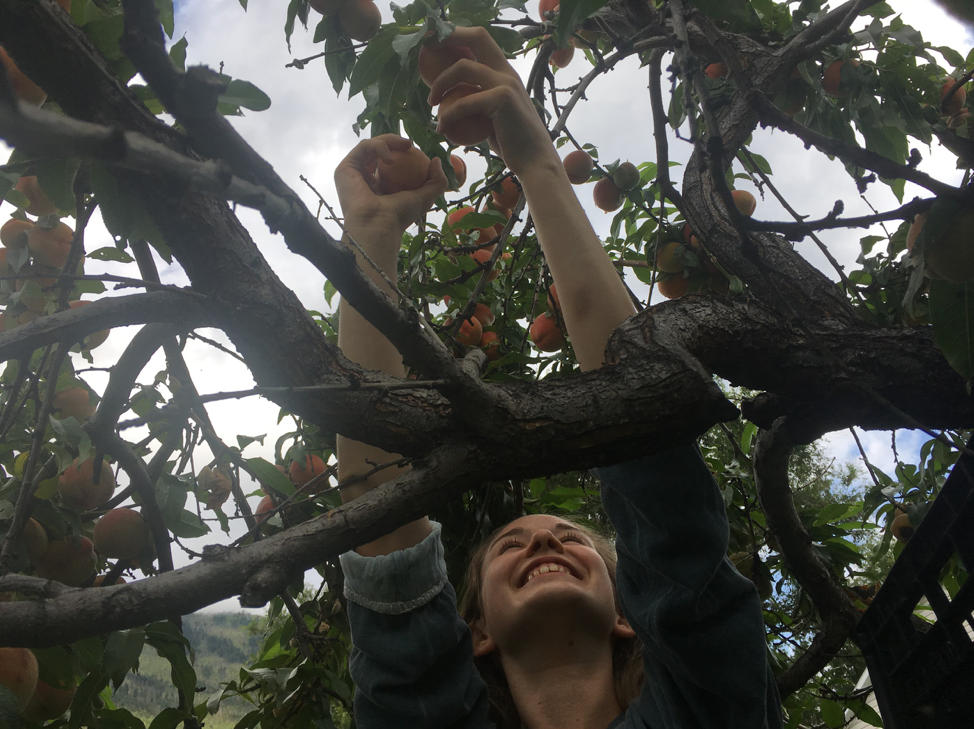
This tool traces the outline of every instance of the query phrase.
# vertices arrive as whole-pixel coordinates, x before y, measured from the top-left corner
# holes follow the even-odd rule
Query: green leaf
[[[117,60],[123,57],[119,42],[123,30],[124,20],[123,15],[119,14],[91,20],[84,27],[84,31],[108,60]]]
[[[61,211],[68,212],[75,210],[76,204],[73,188],[75,178],[79,165],[78,160],[65,159],[43,160],[35,166],[38,183],[51,200]]]
[[[841,704],[831,700],[822,698],[819,707],[823,719],[828,726],[833,729],[838,729],[845,725],[844,710]]]
[[[595,13],[607,4],[607,0],[560,0],[554,38],[557,47],[565,47],[574,33],[574,29],[584,20]]]
[[[325,50],[328,55],[324,56],[326,69],[336,94],[340,94],[345,82],[356,63],[356,56],[347,38],[336,33],[333,37],[328,37],[325,43]],[[345,52],[337,52],[342,48],[346,48]]]
[[[396,36],[392,41],[392,48],[399,55],[402,66],[406,64],[411,50],[421,44],[427,32],[424,28],[412,34],[401,34]]]
[[[229,84],[226,91],[219,96],[219,102],[249,109],[253,111],[263,111],[270,107],[271,101],[268,96],[251,82],[240,79],[233,79]]]
[[[188,45],[188,41],[185,34],[181,39],[170,47],[169,54],[173,65],[181,71],[185,71],[186,49]]]
[[[193,512],[183,509],[180,513],[178,519],[174,521],[167,520],[166,525],[173,535],[180,538],[196,538],[204,535],[210,532],[209,526],[202,522],[199,516]]]
[[[167,36],[171,39],[174,29],[174,15],[173,0],[155,0],[155,4],[159,14],[161,24]]]
[[[974,287],[974,283],[952,284],[942,280],[932,280],[930,284],[929,309],[935,343],[952,367],[966,379],[974,378]]]
[[[871,726],[880,727],[884,726],[882,719],[875,709],[867,703],[863,702],[852,702],[849,707],[857,717]]]
[[[694,5],[701,11],[715,20],[728,23],[732,30],[743,31],[760,31],[761,23],[755,11],[748,0],[695,0]]]
[[[182,694],[188,697],[194,697],[197,680],[196,673],[187,656],[188,641],[171,622],[163,621],[146,626],[146,640],[156,651],[170,663],[172,682]]]
[[[80,729],[85,723],[90,714],[92,702],[108,684],[108,675],[100,670],[93,670],[81,683],[72,702],[69,729]]]
[[[154,718],[148,729],[174,729],[183,723],[186,718],[185,712],[179,709],[171,707],[167,707]]]
[[[290,53],[291,48],[290,45],[290,39],[294,29],[295,20],[299,19],[304,26],[307,27],[307,22],[309,6],[307,0],[290,0],[287,11],[285,30],[286,42]]]
[[[145,634],[143,628],[135,628],[128,630],[112,632],[106,644],[103,661],[103,668],[110,677],[116,689],[121,685],[129,671],[137,668],[145,640]]]
[[[295,492],[294,484],[283,474],[279,471],[275,465],[262,458],[256,457],[245,460],[259,481],[274,490],[289,496]]]
[[[130,263],[134,261],[133,257],[125,251],[113,246],[100,248],[90,253],[86,254],[89,259],[107,261],[112,261],[124,263]]]
[[[351,98],[378,81],[386,65],[395,53],[392,47],[392,40],[398,33],[398,28],[390,27],[381,31],[369,44],[359,56],[351,74],[348,96]]]

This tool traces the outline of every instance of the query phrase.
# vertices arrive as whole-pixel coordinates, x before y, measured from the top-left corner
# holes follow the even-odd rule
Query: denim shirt
[[[780,699],[768,661],[762,604],[755,588],[727,559],[728,525],[720,492],[694,443],[641,459],[592,471],[600,480],[604,508],[617,532],[617,587],[624,615],[643,643],[645,682],[640,695],[607,729],[779,729],[782,725]],[[448,581],[439,524],[433,523],[433,532],[419,545],[384,556],[364,558],[353,551],[342,555],[353,644],[349,667],[357,688],[354,703],[357,729],[495,729],[488,719],[487,689],[474,665],[470,630],[456,611],[456,593]]]

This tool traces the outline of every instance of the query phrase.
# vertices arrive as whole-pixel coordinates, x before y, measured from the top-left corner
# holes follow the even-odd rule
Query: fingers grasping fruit
[[[383,194],[387,194],[418,189],[424,185],[428,177],[430,162],[429,158],[417,147],[411,147],[403,151],[391,150],[391,161],[386,161],[380,158],[378,162],[377,173],[379,191]]]

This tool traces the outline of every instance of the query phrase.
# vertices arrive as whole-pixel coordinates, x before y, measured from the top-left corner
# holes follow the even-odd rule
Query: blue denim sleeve
[[[357,729],[489,729],[487,689],[474,665],[470,630],[457,612],[455,591],[448,580],[438,522],[433,522],[433,532],[417,546],[380,557],[363,557],[352,551],[341,556],[352,638],[349,666],[356,689],[354,701],[355,718]]]
[[[782,726],[780,699],[767,658],[766,637],[761,602],[753,583],[738,573],[726,556],[729,533],[724,506],[718,487],[694,443],[634,461],[593,470],[600,480],[604,508],[617,532],[617,582],[623,613],[644,644],[645,685],[640,697],[630,705],[625,726],[647,726],[656,729],[777,729]]]

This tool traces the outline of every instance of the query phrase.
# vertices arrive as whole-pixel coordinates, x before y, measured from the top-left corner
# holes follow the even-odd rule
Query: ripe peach
[[[323,15],[332,15],[339,11],[342,6],[348,1],[346,0],[309,0],[309,5],[315,10]]]
[[[665,297],[671,299],[680,298],[689,291],[690,279],[680,274],[676,274],[667,279],[663,280],[657,281],[656,285],[659,292]]]
[[[965,107],[955,114],[949,117],[947,124],[948,128],[952,130],[960,129],[964,124],[968,125],[968,132],[970,135],[971,125],[971,115],[970,110]],[[0,229],[0,234],[2,234],[2,229]]]
[[[897,514],[890,524],[889,527],[894,538],[901,542],[906,543],[913,535],[915,528],[912,524],[907,513],[897,510]]]
[[[66,262],[71,249],[74,232],[69,226],[63,223],[58,223],[55,227],[49,228],[39,224],[32,225],[28,233],[28,246],[35,262],[42,265],[60,269]]]
[[[94,415],[96,408],[90,400],[90,395],[87,389],[80,387],[71,387],[57,391],[54,396],[53,405],[59,419],[73,417],[80,422]]]
[[[473,315],[476,318],[480,321],[484,328],[493,324],[495,320],[495,316],[488,305],[481,303],[477,303]]]
[[[419,52],[418,66],[420,77],[427,86],[432,86],[441,73],[458,61],[463,59],[476,60],[474,52],[468,46],[448,46],[432,47],[428,45],[423,45]]]
[[[611,212],[620,208],[623,203],[623,195],[611,178],[606,177],[597,181],[593,191],[593,198],[596,206],[606,212]]]
[[[458,188],[459,187],[464,185],[467,177],[467,170],[466,165],[462,158],[454,154],[450,154],[450,161],[457,179]]]
[[[68,537],[64,539],[51,542],[46,553],[36,566],[37,574],[43,578],[59,582],[72,587],[78,587],[85,584],[94,571],[97,561],[91,540],[85,537]]]
[[[125,507],[110,510],[96,522],[93,532],[94,549],[103,556],[114,559],[130,559],[136,557],[147,545],[150,534],[149,529],[140,513]]]
[[[680,249],[682,244],[678,241],[674,240],[664,242],[658,249],[656,255],[655,263],[658,270],[668,273],[681,273],[684,269],[684,265],[682,261],[677,259],[677,254]]]
[[[28,648],[0,647],[0,684],[7,688],[13,695],[17,703],[17,711],[21,712],[26,708],[32,695],[35,691],[38,679],[38,665],[34,655]]]
[[[844,87],[840,88],[842,79],[841,69],[846,62],[841,60],[834,60],[826,69],[823,76],[823,88],[827,94],[837,98],[849,95],[849,89]],[[859,61],[855,59],[849,61],[853,67],[858,67]]]
[[[36,565],[44,556],[47,551],[49,543],[48,537],[46,532],[42,525],[34,518],[30,518],[25,524],[20,536],[19,542],[23,547],[26,552],[31,563]]]
[[[264,496],[259,503],[254,513],[258,524],[262,523],[267,517],[268,512],[272,511],[275,505],[272,498],[269,496]]]
[[[327,468],[325,463],[318,455],[306,454],[303,464],[298,461],[292,461],[289,468],[289,474],[292,481],[296,486],[301,487],[308,483],[312,478],[317,476],[324,472]],[[328,485],[321,482],[319,488],[323,488]]]
[[[27,236],[30,230],[33,226],[33,222],[12,218],[0,227],[0,241],[6,248],[20,248],[27,245]]]
[[[94,578],[93,585],[95,587],[100,587],[104,586],[107,575],[99,575]],[[120,576],[115,581],[112,586],[119,585],[127,584],[127,582],[124,578]]]
[[[63,715],[70,707],[78,687],[74,681],[54,687],[42,681],[38,680],[34,691],[27,705],[22,712],[22,716],[31,721],[40,723],[55,719]]]
[[[493,132],[492,122],[486,114],[476,113],[461,118],[442,128],[443,135],[452,143],[459,146],[477,145],[489,138]],[[441,117],[457,102],[464,97],[478,92],[479,88],[471,84],[460,83],[445,93],[439,104],[439,113]]]
[[[479,345],[484,350],[488,360],[495,361],[501,357],[500,344],[500,339],[497,333],[489,331],[485,331],[482,335]]]
[[[941,108],[943,115],[948,117],[960,112],[965,105],[966,101],[966,92],[965,88],[962,84]],[[950,90],[956,84],[956,79],[949,77],[943,80],[939,98],[943,101]]]
[[[38,216],[50,215],[57,212],[58,208],[49,198],[39,185],[36,176],[31,175],[21,177],[15,185],[15,189],[23,194],[28,199],[29,205],[24,211],[31,215]]]
[[[637,167],[630,162],[622,162],[612,174],[612,179],[618,189],[625,191],[631,189],[639,185],[640,181],[640,173]]]
[[[718,62],[708,65],[705,69],[705,75],[709,78],[714,80],[727,77],[729,74],[729,70],[723,62]]]
[[[483,333],[483,328],[481,323],[476,317],[469,317],[461,323],[459,329],[454,336],[457,342],[465,346],[478,346],[481,340]],[[453,317],[447,317],[443,323],[444,329],[449,331],[454,323]]]
[[[465,232],[471,236],[476,232],[480,232],[476,242],[484,243],[497,236],[497,232],[494,226],[486,228],[476,228],[469,224],[463,224],[461,221],[468,215],[477,212],[471,205],[453,210],[447,215],[447,225],[458,233]]]
[[[750,192],[742,190],[732,190],[731,193],[736,206],[742,215],[748,217],[752,216],[756,208],[756,198]]]
[[[86,347],[90,350],[96,348],[105,342],[109,336],[110,330],[106,329],[95,332],[87,336],[85,340]],[[69,302],[69,307],[72,309],[82,308],[94,302],[78,300]]]
[[[540,0],[539,5],[539,15],[542,21],[549,19],[548,14],[551,13],[557,13],[559,10],[560,0]]]
[[[520,199],[521,195],[521,189],[512,177],[508,176],[503,179],[500,185],[491,191],[492,200],[497,207],[512,209]]]
[[[47,98],[46,92],[38,86],[24,74],[20,70],[4,49],[0,46],[0,60],[6,68],[7,75],[15,94],[24,102],[36,106],[41,106]]]
[[[573,45],[570,45],[564,48],[560,48],[553,51],[549,59],[549,64],[558,68],[563,68],[570,64],[573,58],[575,49]]]
[[[560,350],[564,345],[565,339],[564,334],[559,326],[556,318],[545,314],[536,318],[529,329],[529,334],[532,341],[539,350],[546,352],[554,352]]]
[[[378,163],[377,171],[379,191],[383,194],[392,194],[398,192],[418,189],[424,185],[429,175],[430,160],[418,147],[411,147],[407,150],[401,151],[391,150],[392,162],[388,163],[380,159]]]
[[[594,164],[592,157],[586,152],[582,150],[575,150],[567,155],[563,162],[564,168],[571,183],[577,185],[583,184],[589,181]]]
[[[381,14],[376,4],[371,0],[348,0],[339,7],[338,14],[339,24],[343,32],[351,38],[358,41],[368,41],[377,34],[381,24]]]
[[[114,493],[116,483],[114,473],[106,462],[102,465],[99,484],[93,481],[93,474],[94,458],[92,457],[79,464],[77,459],[69,466],[65,470],[59,477],[59,491],[63,499],[74,508],[80,511],[90,511],[106,503]]]
[[[479,265],[486,264],[491,258],[493,254],[491,250],[485,248],[474,251],[468,255]],[[496,264],[491,270],[487,277],[487,282],[495,280],[499,274]]]

